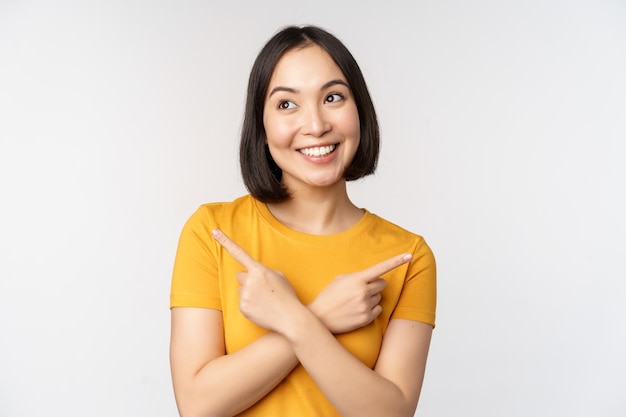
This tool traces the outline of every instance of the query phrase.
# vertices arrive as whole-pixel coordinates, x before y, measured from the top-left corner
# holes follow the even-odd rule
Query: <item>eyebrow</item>
[[[273,88],[269,94],[268,98],[272,96],[275,93],[281,91],[292,93],[296,94],[300,92],[299,90],[294,88],[282,86],[278,86]],[[350,88],[348,84],[344,81],[340,79],[336,79],[327,82],[320,88],[320,92],[324,90],[335,85],[342,85],[348,88]]]

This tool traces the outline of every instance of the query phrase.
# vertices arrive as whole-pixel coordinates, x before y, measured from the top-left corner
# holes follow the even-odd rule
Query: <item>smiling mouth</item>
[[[335,143],[331,145],[305,148],[300,149],[297,151],[307,156],[318,157],[322,157],[327,155],[331,153],[335,150],[337,146]]]

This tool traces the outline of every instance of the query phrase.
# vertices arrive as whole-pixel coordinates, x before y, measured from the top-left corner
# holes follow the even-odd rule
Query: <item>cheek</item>
[[[357,139],[357,144],[360,140],[360,121],[357,109],[355,108],[350,112],[349,116],[344,119],[345,121],[343,129],[346,135],[353,137]]]
[[[351,164],[355,156],[360,145],[361,134],[360,123],[358,112],[355,108],[352,117],[348,118],[346,123],[344,127],[344,134],[348,137],[352,138],[349,155],[350,161]]]
[[[289,143],[290,134],[291,130],[288,124],[283,122],[279,122],[274,118],[268,117],[264,119],[264,126],[266,134],[266,143],[269,145],[279,146],[283,146]]]

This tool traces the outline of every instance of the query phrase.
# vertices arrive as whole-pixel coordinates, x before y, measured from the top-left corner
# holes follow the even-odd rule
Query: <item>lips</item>
[[[297,151],[307,156],[316,157],[323,157],[331,153],[335,150],[337,146],[336,144],[322,146],[303,148]]]

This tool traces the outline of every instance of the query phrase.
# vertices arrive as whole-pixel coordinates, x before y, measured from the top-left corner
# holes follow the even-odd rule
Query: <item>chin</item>
[[[315,181],[310,181],[309,184],[313,186],[320,187],[331,187],[343,181],[343,177],[335,177],[327,179],[323,180],[324,179],[319,179]]]

